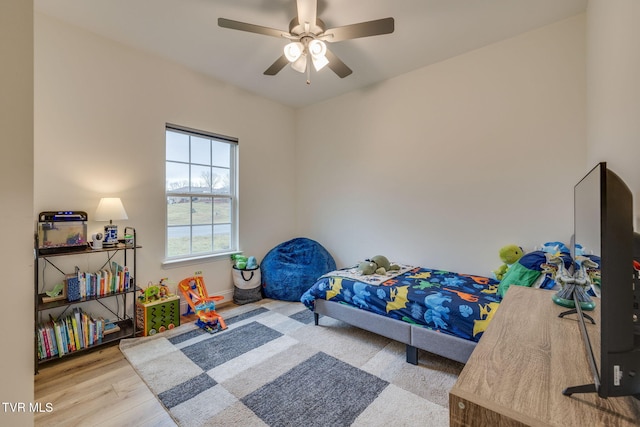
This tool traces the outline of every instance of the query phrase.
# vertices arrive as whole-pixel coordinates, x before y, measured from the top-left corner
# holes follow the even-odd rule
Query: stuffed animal
[[[249,270],[257,269],[258,268],[257,259],[253,256],[251,256],[247,258],[246,269]]]
[[[511,244],[503,247],[499,250],[499,256],[503,263],[498,269],[493,272],[497,280],[502,280],[505,274],[511,265],[515,263],[522,257],[524,253],[522,248],[516,245]]]
[[[541,251],[548,253],[552,255],[559,256],[560,253],[569,253],[569,250],[564,243],[556,241],[551,242],[547,242],[541,245]],[[582,245],[576,245],[581,246]]]
[[[364,275],[379,274],[384,275],[388,271],[399,270],[400,268],[398,265],[392,264],[389,261],[385,256],[377,255],[363,262],[359,263],[358,268],[362,273]]]
[[[377,269],[377,265],[374,262],[370,261],[362,261],[364,262],[360,262],[358,266],[358,270],[364,275],[370,275],[374,274],[376,269]]]

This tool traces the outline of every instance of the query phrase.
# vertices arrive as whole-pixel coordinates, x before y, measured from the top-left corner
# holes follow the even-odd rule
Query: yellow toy
[[[516,245],[511,244],[503,247],[499,250],[499,256],[503,263],[497,270],[493,271],[494,275],[497,280],[502,280],[502,279],[511,265],[515,263],[522,257],[524,253],[522,248]]]

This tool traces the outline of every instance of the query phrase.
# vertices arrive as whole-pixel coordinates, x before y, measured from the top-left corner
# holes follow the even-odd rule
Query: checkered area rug
[[[313,314],[300,303],[266,300],[237,307],[223,313],[229,329],[211,335],[191,323],[151,337],[122,340],[120,350],[179,426],[384,426],[448,426],[448,393],[462,368],[461,364],[427,353],[420,353],[420,364],[416,366],[406,363],[404,345],[326,317],[321,317],[319,326],[313,325]]]

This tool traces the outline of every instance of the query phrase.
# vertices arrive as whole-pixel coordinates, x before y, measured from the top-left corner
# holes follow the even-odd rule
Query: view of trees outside
[[[231,250],[233,213],[232,210],[231,167],[231,151],[233,147],[230,143],[174,131],[166,130],[166,177],[167,209],[167,257],[174,257],[212,253]]]

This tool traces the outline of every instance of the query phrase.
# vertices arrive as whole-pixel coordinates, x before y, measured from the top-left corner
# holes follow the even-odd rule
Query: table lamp
[[[95,221],[109,221],[109,224],[104,226],[104,234],[103,247],[107,248],[117,246],[118,240],[117,225],[113,224],[113,220],[126,220],[128,217],[123,205],[121,199],[116,197],[117,198],[101,198],[95,213]]]

